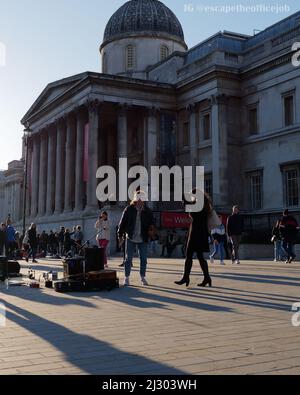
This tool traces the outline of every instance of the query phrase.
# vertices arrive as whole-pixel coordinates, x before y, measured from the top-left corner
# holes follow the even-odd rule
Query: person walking
[[[36,258],[36,256],[38,245],[37,235],[36,228],[36,224],[32,223],[29,228],[27,233],[28,235],[28,243],[30,248],[29,253],[26,259],[26,262],[28,262],[30,257],[32,256],[32,262],[34,263],[38,263],[35,258]]]
[[[180,285],[184,285],[184,284],[188,287],[190,283],[190,274],[192,269],[193,263],[193,259],[194,253],[196,253],[204,276],[204,281],[198,285],[199,287],[212,286],[212,280],[210,276],[209,271],[208,264],[203,255],[206,252],[210,252],[209,245],[209,240],[208,219],[209,215],[213,212],[213,207],[209,195],[205,193],[204,196],[204,206],[201,212],[193,212],[190,214],[191,220],[187,245],[185,265],[183,278],[179,281],[176,281],[175,284]],[[194,189],[193,194],[197,193]]]
[[[108,269],[107,252],[107,248],[109,244],[110,240],[110,224],[108,218],[108,213],[106,212],[102,212],[99,217],[95,225],[96,230],[98,231],[96,238],[98,242],[100,248],[104,250],[104,267]]]
[[[4,253],[4,248],[7,242],[6,231],[6,226],[3,222],[1,225],[0,232],[0,255],[1,257]]]
[[[274,244],[274,262],[281,262],[282,258],[283,258],[284,252],[282,246],[282,242],[280,230],[280,220],[278,220],[272,230],[272,239],[271,239]]]
[[[210,262],[214,264],[214,258],[216,254],[220,254],[220,263],[221,265],[225,265],[224,259],[225,257],[225,250],[224,246],[227,241],[227,238],[225,226],[222,223],[219,227],[215,228],[211,231],[211,235],[213,239],[214,250],[210,257]],[[218,217],[220,218],[221,221],[222,217]]]
[[[228,217],[227,224],[227,232],[230,239],[230,241],[232,245],[232,263],[240,264],[239,255],[239,249],[243,231],[244,231],[244,223],[243,218],[240,214],[238,206],[234,206],[232,211],[232,215]]]
[[[140,259],[140,270],[141,284],[147,287],[148,283],[146,279],[148,242],[149,240],[149,234],[153,233],[154,225],[154,218],[151,210],[145,205],[146,195],[142,190],[135,193],[134,198],[130,205],[125,208],[118,229],[118,237],[121,242],[125,234],[126,240],[125,278],[124,283],[125,287],[130,285],[130,277],[134,252],[137,246],[139,251]]]
[[[283,242],[282,241],[282,246],[285,251],[287,254],[287,259],[286,263],[291,263],[295,260],[296,256],[293,250],[293,247],[296,241],[298,229],[298,225],[297,221],[294,217],[289,214],[289,210],[286,209],[283,213],[283,216],[280,222],[280,231]]]

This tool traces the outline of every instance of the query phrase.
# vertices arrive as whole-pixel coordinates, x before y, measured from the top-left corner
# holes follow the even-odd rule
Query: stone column
[[[56,175],[55,198],[55,214],[60,214],[63,209],[64,184],[65,170],[65,130],[64,119],[59,119],[56,124],[57,133],[56,156]]]
[[[85,120],[83,112],[79,109],[77,110],[76,141],[76,170],[75,175],[76,173],[75,188],[75,211],[78,212],[82,211],[83,207],[84,190],[83,179],[83,175],[84,153],[84,140]]]
[[[118,150],[117,159],[117,164],[119,161],[119,159],[128,157],[128,132],[127,109],[127,105],[119,105],[118,108],[118,124],[117,147],[117,152]],[[119,202],[121,206],[125,206],[127,203],[128,197],[124,195],[125,196],[120,196],[120,185],[118,188],[118,194]],[[121,169],[122,173],[123,174],[119,174],[120,179],[126,175],[127,176],[128,169]]]
[[[47,184],[47,166],[48,140],[47,131],[43,132],[41,136],[40,155],[39,178],[39,187],[38,212],[39,216],[45,216],[46,206]]]
[[[31,203],[32,189],[32,158],[33,152],[32,143],[31,139],[27,141],[28,147],[27,166],[27,185],[24,187],[27,187],[26,196],[26,217],[27,219],[30,215],[31,211],[31,206],[30,208]]]
[[[55,204],[55,191],[56,157],[56,135],[54,125],[49,128],[48,135],[48,162],[47,171],[48,169],[47,178],[47,192],[46,211],[46,215],[51,216],[54,210]]]
[[[67,122],[66,129],[66,143],[65,166],[65,197],[64,212],[69,213],[73,210],[73,206],[75,189],[75,144],[74,121],[74,115],[70,114],[65,121]]]
[[[190,161],[189,165],[193,167],[192,177],[193,185],[196,185],[196,170],[195,166],[197,165],[197,155],[198,151],[197,146],[197,140],[196,119],[196,105],[194,104],[190,104],[187,109],[189,113],[189,123],[190,139],[189,137],[190,143]]]
[[[89,214],[95,212],[98,208],[96,193],[97,184],[97,180],[96,175],[98,167],[98,146],[99,124],[99,107],[100,107],[98,102],[90,102],[88,106],[89,118],[89,127],[88,150],[88,171],[87,194],[87,205],[86,210]]]
[[[153,108],[151,109],[150,109],[148,113],[147,126],[147,145],[146,143],[147,150],[147,154],[145,151],[145,154],[147,158],[145,162],[148,169],[150,175],[150,167],[158,164],[157,161],[158,136],[158,131],[157,116],[158,112],[157,109]]]
[[[222,206],[226,206],[228,198],[228,145],[227,118],[227,100],[225,95],[221,95],[219,96],[213,96],[211,100],[212,106],[212,155],[213,177],[213,200],[215,205]]]
[[[32,186],[31,207],[31,215],[32,217],[36,217],[38,212],[38,206],[39,184],[39,177],[40,155],[40,140],[39,136],[34,136],[33,139],[33,148],[32,169],[32,181],[31,179]]]

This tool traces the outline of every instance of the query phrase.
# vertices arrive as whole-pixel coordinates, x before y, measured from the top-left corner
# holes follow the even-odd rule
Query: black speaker
[[[85,249],[86,272],[86,273],[96,271],[104,270],[104,249],[96,248],[89,248]]]
[[[19,263],[15,261],[9,261],[3,257],[1,257],[0,262],[0,280],[3,281],[8,277],[10,277],[17,276],[20,272],[20,270],[21,268]]]

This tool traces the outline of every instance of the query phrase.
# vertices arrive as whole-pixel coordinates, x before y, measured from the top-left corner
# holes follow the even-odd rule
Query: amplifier
[[[84,272],[84,258],[71,258],[63,261],[64,277],[66,277],[83,274]]]
[[[86,273],[94,271],[97,271],[104,270],[104,249],[96,248],[86,248],[84,251],[85,258],[86,264]]]

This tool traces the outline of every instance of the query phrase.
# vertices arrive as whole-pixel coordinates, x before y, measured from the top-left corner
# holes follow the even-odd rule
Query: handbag
[[[208,230],[211,231],[216,228],[220,226],[221,226],[222,223],[215,210],[212,210],[207,219],[207,222]]]

